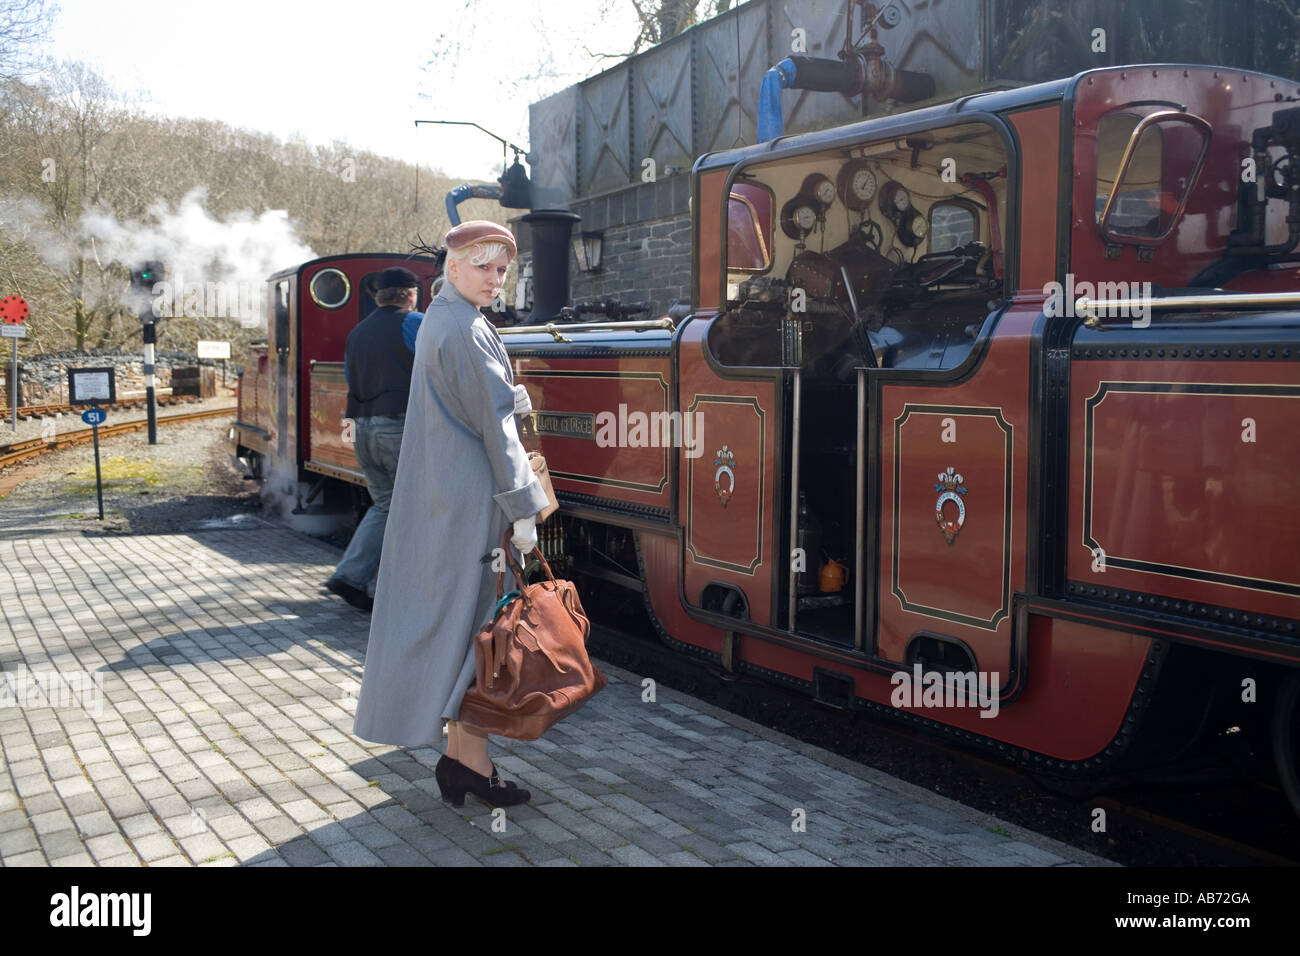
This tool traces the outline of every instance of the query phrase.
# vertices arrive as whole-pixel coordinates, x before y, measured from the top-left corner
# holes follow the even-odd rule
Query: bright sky
[[[638,32],[630,0],[387,0],[374,4],[319,3],[302,0],[211,0],[165,5],[144,0],[57,0],[60,8],[48,53],[56,58],[87,61],[120,91],[139,96],[141,109],[169,115],[211,119],[288,138],[296,132],[315,144],[343,140],[355,147],[444,170],[448,175],[471,180],[494,180],[501,170],[501,145],[472,127],[414,126],[414,119],[471,120],[521,147],[528,148],[528,104],[617,63],[617,59],[596,60],[590,53],[626,52]],[[458,61],[437,71],[423,69],[437,51],[454,45],[439,39],[444,30],[453,33],[461,46]],[[526,75],[548,62],[553,75],[534,79]]]

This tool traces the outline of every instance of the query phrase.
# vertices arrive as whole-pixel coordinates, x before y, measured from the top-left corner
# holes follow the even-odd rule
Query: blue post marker
[[[104,517],[102,491],[102,484],[98,435],[98,426],[104,422],[107,416],[105,411],[93,403],[91,408],[87,409],[81,416],[84,421],[92,426],[92,434],[95,462],[99,519],[102,521]]]

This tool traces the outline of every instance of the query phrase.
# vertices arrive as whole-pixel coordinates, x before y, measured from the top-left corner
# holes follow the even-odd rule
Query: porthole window
[[[316,304],[326,309],[338,309],[348,301],[351,291],[351,284],[345,273],[335,268],[326,268],[316,273],[310,281],[309,292],[312,299]]]

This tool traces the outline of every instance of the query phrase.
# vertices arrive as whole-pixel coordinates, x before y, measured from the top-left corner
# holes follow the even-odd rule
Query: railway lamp
[[[582,232],[579,237],[574,237],[571,241],[580,272],[586,273],[599,271],[601,267],[603,236],[603,232]]]
[[[148,442],[151,446],[157,443],[156,421],[155,362],[154,348],[156,341],[156,326],[152,301],[142,296],[152,293],[154,285],[163,278],[164,270],[163,263],[151,260],[143,262],[133,267],[130,274],[130,285],[139,301],[138,317],[142,324],[144,351],[143,370],[145,381],[148,430]]]

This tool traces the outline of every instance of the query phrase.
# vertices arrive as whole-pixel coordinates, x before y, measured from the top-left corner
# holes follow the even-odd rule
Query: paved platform
[[[497,814],[471,797],[459,811],[440,800],[432,775],[439,748],[403,749],[368,744],[351,733],[370,619],[320,588],[339,552],[295,532],[254,522],[252,528],[137,537],[39,536],[0,543],[0,864],[137,866],[474,865],[1110,865],[1102,860],[660,687],[653,702],[644,702],[640,677],[608,666],[609,688],[540,742],[493,741],[498,769],[533,791],[532,803]]]

